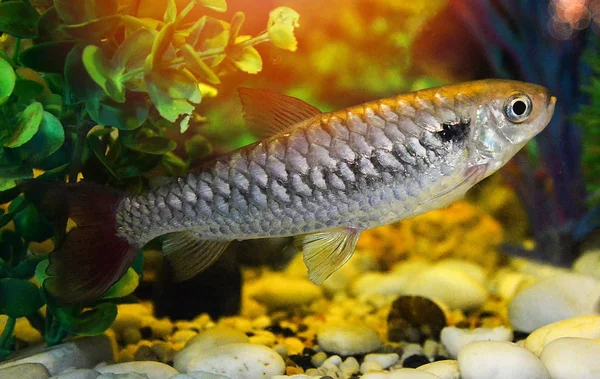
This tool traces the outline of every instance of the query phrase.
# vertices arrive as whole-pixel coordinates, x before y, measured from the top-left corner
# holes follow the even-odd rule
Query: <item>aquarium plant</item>
[[[204,97],[215,96],[222,78],[237,70],[252,74],[262,70],[262,58],[254,46],[267,42],[278,48],[293,51],[298,47],[293,31],[298,25],[299,14],[287,7],[272,9],[264,32],[254,36],[242,34],[245,15],[239,11],[227,22],[218,16],[227,8],[225,0],[169,0],[148,2],[142,10],[139,1],[54,0],[48,1],[11,0],[0,2],[1,49],[0,54],[0,206],[0,313],[7,316],[6,326],[0,338],[0,357],[7,357],[14,345],[13,331],[17,318],[24,317],[43,335],[48,344],[56,344],[68,335],[97,335],[108,329],[117,315],[117,306],[137,287],[141,270],[141,254],[125,276],[100,298],[90,303],[62,306],[54,301],[44,289],[49,256],[38,252],[52,250],[74,226],[65,216],[59,204],[32,194],[22,195],[21,182],[42,186],[44,181],[67,181],[72,183],[82,179],[136,193],[147,185],[145,175],[150,173],[183,174],[193,160],[210,153],[211,147],[201,133],[202,111],[198,108]],[[178,146],[174,139],[185,133],[185,144]]]
[[[528,215],[532,233],[536,246],[533,251],[527,251],[518,246],[507,246],[507,251],[559,265],[570,264],[577,255],[577,243],[598,225],[593,216],[598,211],[587,209],[582,162],[583,145],[581,129],[574,125],[572,117],[585,100],[585,94],[581,90],[581,83],[589,83],[589,67],[582,58],[582,53],[589,42],[591,32],[589,28],[577,31],[570,23],[571,31],[569,35],[557,35],[552,22],[556,20],[550,12],[556,9],[556,1],[498,0],[449,0],[452,11],[469,29],[486,55],[491,73],[495,76],[534,82],[549,88],[558,98],[557,106],[552,122],[528,147],[527,152],[516,157],[513,165],[504,171],[506,180],[516,189]]]

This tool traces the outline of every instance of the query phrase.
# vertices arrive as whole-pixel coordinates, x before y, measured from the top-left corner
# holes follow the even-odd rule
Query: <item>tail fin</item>
[[[99,297],[123,276],[135,258],[138,249],[117,234],[116,215],[117,209],[124,195],[117,191],[100,186],[86,183],[69,184],[49,182],[37,183],[31,181],[24,184],[23,189],[29,197],[30,192],[45,205],[58,203],[77,225],[60,243],[57,249],[50,254],[50,263],[46,272],[50,277],[44,281],[44,289],[60,304],[70,304],[92,300]]]

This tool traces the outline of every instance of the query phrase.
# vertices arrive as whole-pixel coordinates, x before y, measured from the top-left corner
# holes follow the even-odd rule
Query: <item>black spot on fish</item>
[[[443,123],[442,126],[442,130],[436,133],[442,141],[447,142],[451,141],[456,142],[460,142],[468,135],[470,123],[470,119],[461,119],[460,121],[456,120]]]

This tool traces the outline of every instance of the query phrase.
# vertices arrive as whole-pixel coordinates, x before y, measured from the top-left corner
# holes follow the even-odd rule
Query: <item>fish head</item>
[[[509,80],[492,80],[480,81],[475,87],[475,93],[471,93],[473,118],[470,142],[468,147],[469,167],[485,167],[485,173],[479,179],[490,175],[505,164],[529,141],[544,129],[548,124],[553,116],[556,100],[546,88],[535,84]]]

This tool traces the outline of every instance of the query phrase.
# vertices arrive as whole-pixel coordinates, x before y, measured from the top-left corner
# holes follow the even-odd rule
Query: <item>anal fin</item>
[[[172,279],[177,282],[183,281],[193,277],[213,264],[222,254],[232,241],[225,241],[205,240],[200,238],[190,231],[179,232],[171,233],[165,236],[162,243],[163,251],[172,270]]]
[[[345,228],[324,232],[320,232],[303,235],[296,237],[295,244],[303,253],[304,262],[308,270],[309,279],[316,284],[320,284],[349,260],[353,254],[360,234],[360,230]]]

